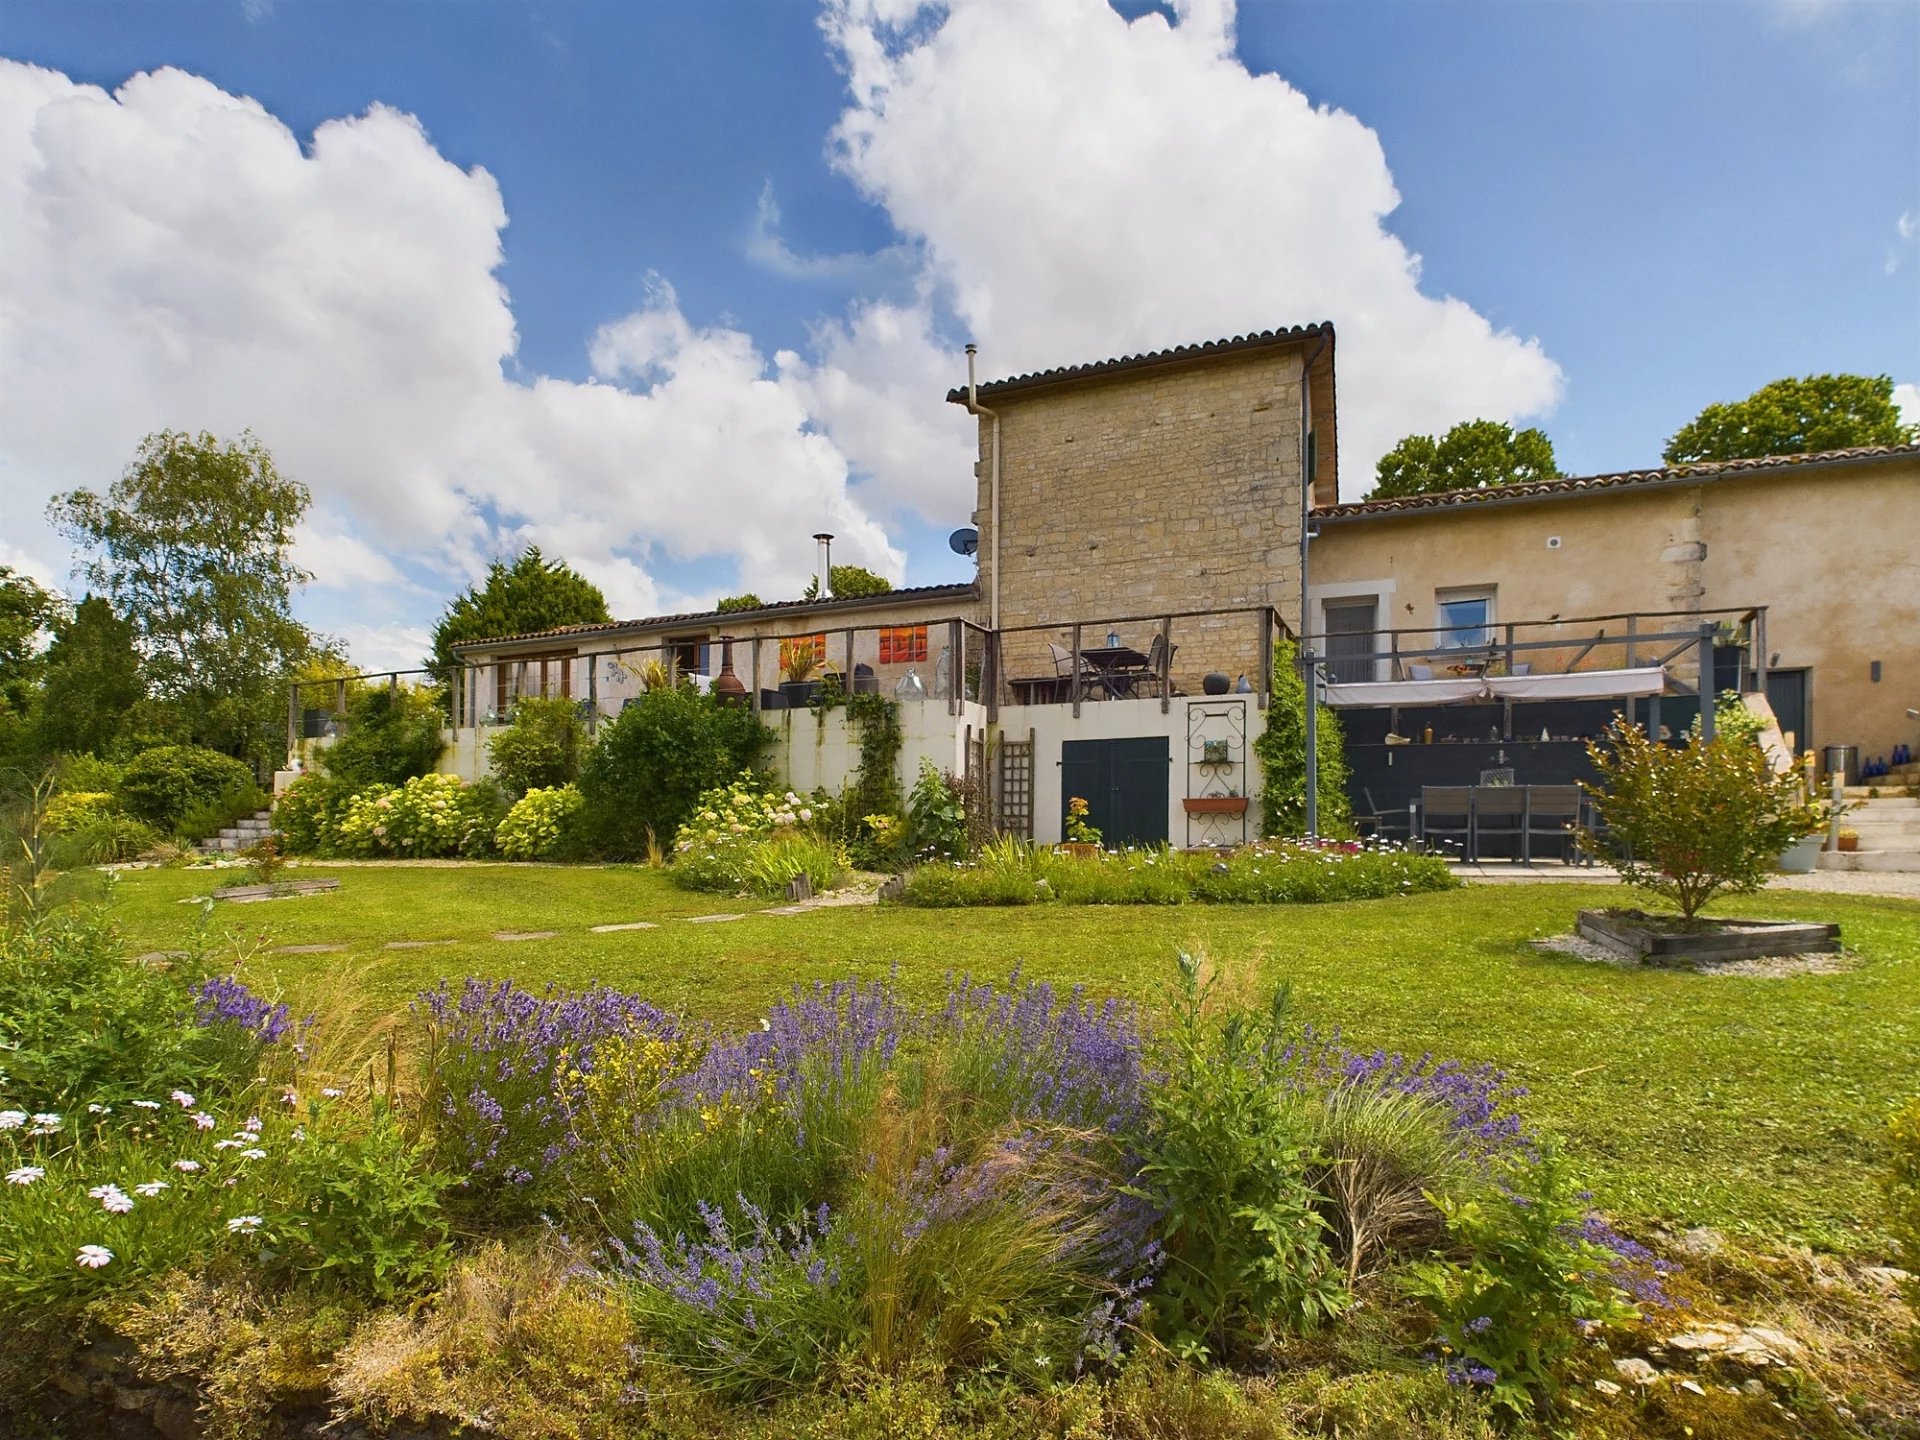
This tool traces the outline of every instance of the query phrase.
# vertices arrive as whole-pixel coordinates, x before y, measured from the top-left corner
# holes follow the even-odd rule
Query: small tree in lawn
[[[1609,833],[1604,843],[1592,831],[1581,830],[1581,845],[1592,851],[1613,850],[1624,882],[1674,903],[1690,928],[1703,907],[1717,895],[1751,893],[1763,887],[1785,848],[1816,830],[1826,817],[1824,807],[1808,801],[1794,772],[1775,772],[1765,753],[1742,734],[1703,740],[1697,725],[1682,749],[1651,740],[1638,725],[1621,718],[1610,728],[1604,744],[1588,743],[1589,755],[1601,778],[1598,785],[1582,784]]]

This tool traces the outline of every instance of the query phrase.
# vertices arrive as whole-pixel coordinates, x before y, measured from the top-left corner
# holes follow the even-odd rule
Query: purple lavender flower
[[[271,1003],[254,993],[234,975],[224,975],[203,980],[193,991],[196,1024],[203,1028],[230,1027],[250,1040],[265,1044],[275,1044],[296,1027],[302,1035],[314,1022],[309,1016],[296,1026],[287,1005]]]

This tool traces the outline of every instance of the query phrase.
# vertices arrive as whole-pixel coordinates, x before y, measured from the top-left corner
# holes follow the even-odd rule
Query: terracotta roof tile
[[[1349,503],[1314,510],[1315,521],[1358,519],[1424,511],[1459,509],[1479,505],[1612,491],[1645,486],[1709,481],[1749,473],[1853,465],[1889,458],[1920,457],[1920,443],[1897,446],[1879,446],[1695,464],[1534,482]]]
[[[942,599],[976,599],[976,585],[968,583],[899,588],[881,595],[838,597],[822,600],[801,599],[768,603],[752,610],[687,612],[617,621],[584,623],[513,635],[482,638],[460,643],[453,648],[458,652],[499,644],[553,638],[557,639],[625,630],[644,630],[725,619],[749,620],[769,614],[829,612],[903,600],[909,603],[933,602]]]
[[[977,395],[985,397],[1045,388],[1130,370],[1149,368],[1212,356],[1288,345],[1322,336],[1333,337],[1334,328],[1331,322],[1319,322],[1307,325],[1273,329],[1223,339],[1039,371],[977,385]],[[969,393],[962,387],[949,390],[946,399],[951,403],[965,403]]]

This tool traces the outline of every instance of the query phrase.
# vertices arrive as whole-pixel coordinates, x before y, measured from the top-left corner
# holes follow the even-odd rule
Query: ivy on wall
[[[1283,638],[1275,643],[1272,666],[1272,686],[1266,729],[1253,744],[1263,775],[1262,832],[1269,837],[1304,835],[1306,828],[1306,780],[1305,729],[1307,690],[1294,641]],[[1316,717],[1317,831],[1320,837],[1345,838],[1353,833],[1343,732],[1335,712],[1321,704]]]
[[[857,817],[872,814],[898,814],[903,801],[896,765],[904,743],[898,703],[878,693],[859,692],[846,697],[848,723],[859,736],[860,757],[848,801],[850,815]]]

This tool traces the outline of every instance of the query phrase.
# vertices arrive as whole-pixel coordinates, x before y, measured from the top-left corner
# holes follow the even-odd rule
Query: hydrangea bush
[[[489,785],[468,785],[455,776],[435,773],[414,777],[398,788],[376,784],[349,797],[333,829],[335,845],[344,854],[363,857],[386,855],[415,858],[483,855],[491,848],[496,821],[496,799]]]
[[[749,887],[749,866],[758,847],[781,830],[791,831],[810,824],[815,817],[811,802],[792,791],[774,791],[759,777],[745,771],[730,784],[705,791],[675,837],[672,873],[678,884],[690,889],[734,894]]]
[[[520,861],[547,859],[560,852],[569,839],[569,825],[583,804],[577,786],[569,784],[528,789],[501,821],[495,833],[495,845],[503,858]]]

